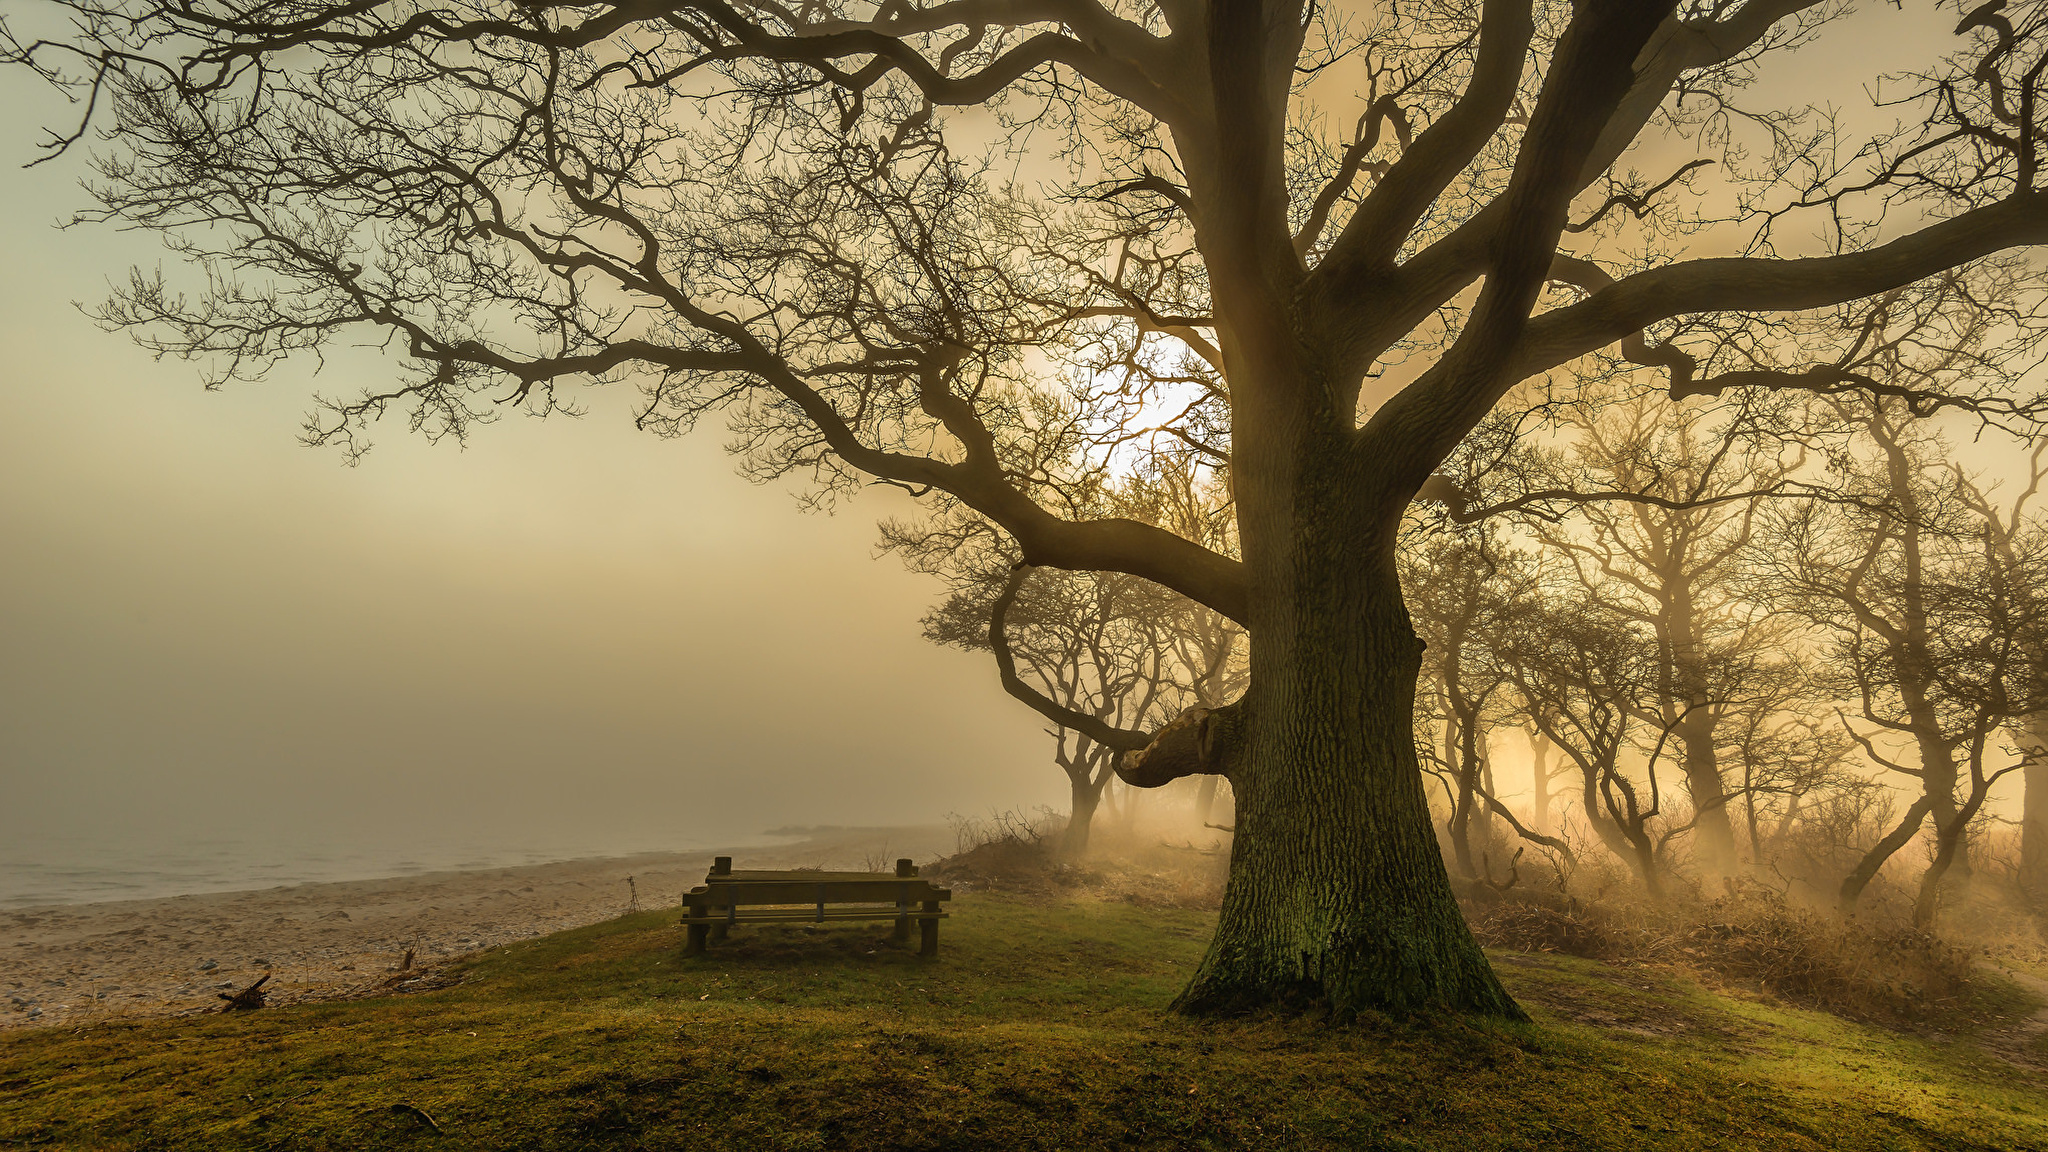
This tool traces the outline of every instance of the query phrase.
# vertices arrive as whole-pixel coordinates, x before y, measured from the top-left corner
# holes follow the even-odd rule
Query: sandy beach
[[[897,855],[927,861],[953,848],[953,834],[942,826],[825,830],[793,843],[689,853],[653,854],[127,901],[37,906],[1,911],[0,1029],[71,1025],[113,1017],[185,1015],[217,1010],[220,993],[240,990],[270,972],[265,990],[272,1005],[365,994],[405,979],[431,979],[434,966],[470,952],[618,916],[630,910],[673,906],[705,873],[714,855],[733,854],[739,867],[887,867]],[[414,950],[416,978],[399,971],[406,950]]]

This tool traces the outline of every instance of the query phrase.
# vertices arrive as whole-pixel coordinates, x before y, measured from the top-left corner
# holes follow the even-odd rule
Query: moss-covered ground
[[[942,956],[928,962],[887,944],[887,925],[741,933],[700,960],[681,957],[674,913],[633,916],[492,951],[458,964],[459,985],[418,994],[173,1020],[110,1021],[78,1029],[17,1032],[0,1041],[0,1147],[222,1149],[502,1148],[507,1149],[1458,1149],[2048,1149],[2048,1082],[1976,1044],[1970,1029],[2022,1018],[2038,1007],[2022,989],[1997,986],[1948,1034],[1908,1034],[1711,991],[1669,974],[1538,955],[1495,954],[1504,979],[1537,1019],[1533,1025],[1369,1021],[1336,1029],[1294,1017],[1195,1021],[1165,1011],[1208,936],[1209,914],[1089,901],[1030,901],[963,893],[945,925]]]

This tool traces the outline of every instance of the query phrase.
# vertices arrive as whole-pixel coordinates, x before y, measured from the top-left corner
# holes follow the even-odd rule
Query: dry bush
[[[1082,862],[1061,861],[1057,853],[1065,821],[1062,815],[1042,808],[1035,817],[1012,811],[993,813],[987,818],[952,817],[957,853],[920,869],[920,874],[964,890],[983,890],[1030,896],[1076,895],[1156,907],[1219,908],[1228,862],[1221,850],[1123,835],[1098,827],[1089,856]]]
[[[1920,1020],[1933,1010],[1954,1006],[1968,989],[1974,970],[1970,951],[1910,922],[1903,910],[1871,909],[1851,919],[1791,905],[1782,894],[1757,884],[1735,885],[1728,895],[1696,908],[1677,951],[1687,964],[1786,998],[1850,1015]]]
[[[982,890],[1045,894],[1059,887],[1054,850],[1065,824],[1064,818],[1048,809],[1040,809],[1034,816],[1011,810],[997,811],[984,818],[949,815],[956,842],[955,854],[919,869],[921,877],[945,881],[962,890]]]
[[[1546,901],[1531,897],[1494,901],[1477,909],[1467,908],[1473,930],[1485,946],[1528,952],[1553,953],[1600,960],[1619,960],[1628,950],[1612,938],[1610,917],[1597,911],[1590,913],[1574,900]]]
[[[1698,976],[1851,1017],[1908,1022],[1923,1020],[1960,1002],[1973,978],[1972,950],[1913,926],[1900,910],[1874,908],[1851,920],[1793,904],[1781,893],[1755,882],[1735,883],[1718,899],[1650,903],[1627,891],[1593,902],[1564,891],[1511,890],[1495,901],[1468,909],[1476,934],[1489,946],[1687,970]]]

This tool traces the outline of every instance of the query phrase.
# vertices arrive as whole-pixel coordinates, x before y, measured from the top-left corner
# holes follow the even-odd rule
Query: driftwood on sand
[[[264,985],[272,976],[267,972],[248,987],[231,995],[225,992],[217,994],[220,999],[227,1002],[219,1011],[225,1012],[240,1010],[253,1010],[265,1007],[266,993],[262,990]]]

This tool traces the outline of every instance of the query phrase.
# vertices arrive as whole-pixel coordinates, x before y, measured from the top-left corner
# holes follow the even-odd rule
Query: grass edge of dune
[[[1425,1148],[2048,1148],[2048,1093],[1963,1030],[1935,1037],[1862,1024],[1661,971],[1534,953],[1494,952],[1503,979],[1537,1019],[1533,1026],[1374,1020],[1334,1029],[1300,1017],[1188,1020],[1165,1009],[1204,947],[1213,914],[1111,901],[961,893],[934,962],[890,945],[888,924],[744,931],[702,959],[684,959],[674,911],[646,912],[487,951],[442,970],[460,983],[424,993],[171,1020],[117,1020],[0,1038],[0,1145],[181,1148],[378,1147],[443,1139],[478,1148],[1404,1147]],[[1994,984],[1989,1021],[2032,1010],[2023,992]]]

